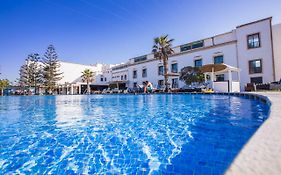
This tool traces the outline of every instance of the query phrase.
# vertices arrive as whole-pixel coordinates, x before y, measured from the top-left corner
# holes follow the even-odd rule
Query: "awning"
[[[127,83],[129,81],[125,80],[127,81],[112,81],[108,83],[110,84],[118,84]]]
[[[168,74],[164,74],[167,75],[169,77],[176,77],[181,75],[178,73],[166,73]]]
[[[200,70],[203,73],[220,72],[218,73],[228,72],[229,70],[232,71],[239,72],[240,70],[239,68],[233,67],[229,65],[223,63],[221,64],[208,64],[201,67]]]

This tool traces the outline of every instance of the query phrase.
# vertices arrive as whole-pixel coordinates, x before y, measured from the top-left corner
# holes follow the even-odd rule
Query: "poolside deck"
[[[271,103],[270,113],[268,118],[252,137],[237,156],[234,161],[226,172],[227,175],[260,175],[264,174],[277,175],[281,174],[281,92],[256,92],[254,93],[246,93],[249,94],[255,94],[258,96],[263,98]]]

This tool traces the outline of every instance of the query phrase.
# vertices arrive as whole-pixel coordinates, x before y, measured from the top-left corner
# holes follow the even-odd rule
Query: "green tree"
[[[165,92],[168,92],[169,89],[168,88],[169,83],[168,82],[168,59],[170,55],[174,53],[174,51],[172,48],[172,43],[173,39],[168,39],[168,35],[164,35],[166,36],[161,36],[154,39],[154,45],[152,51],[154,54],[154,56],[155,58],[160,60],[163,61],[164,71],[164,76]]]
[[[89,69],[85,69],[82,73],[82,77],[81,75],[83,81],[87,83],[87,94],[90,94],[90,82],[94,81],[93,80],[94,72]]]
[[[24,64],[20,67],[19,74],[20,78],[19,76],[19,83],[21,87],[25,87],[28,86],[28,72],[27,74],[28,70],[28,67],[26,63]]]
[[[3,79],[1,80],[0,81],[0,87],[2,97],[4,93],[4,89],[8,87],[10,83],[9,82],[7,79]]]
[[[188,66],[183,68],[182,67],[180,74],[180,80],[184,81],[185,83],[185,84],[189,85],[194,82],[203,82],[204,80],[204,74],[201,73],[199,68],[197,67]]]
[[[48,94],[53,94],[53,92],[55,89],[57,85],[58,81],[62,79],[62,73],[59,71],[60,65],[57,54],[53,45],[49,45],[46,52],[45,53],[43,59],[42,57],[43,67],[43,73],[42,71],[43,77],[43,83],[46,88]]]
[[[35,94],[37,94],[37,91],[38,87],[42,81],[42,73],[41,71],[42,69],[39,63],[40,58],[39,55],[40,54],[35,53],[33,54],[29,54],[27,59],[25,60],[25,64],[21,66],[20,71],[20,84],[24,87],[30,87],[28,88],[34,87],[35,91]]]

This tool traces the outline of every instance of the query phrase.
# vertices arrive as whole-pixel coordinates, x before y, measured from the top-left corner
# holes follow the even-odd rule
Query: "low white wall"
[[[240,92],[240,82],[232,82],[232,92]]]
[[[214,91],[217,92],[228,92],[228,82],[227,81],[223,81],[221,82],[214,82]]]

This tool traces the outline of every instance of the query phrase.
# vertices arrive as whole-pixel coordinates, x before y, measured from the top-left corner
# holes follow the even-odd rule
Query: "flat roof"
[[[245,26],[257,23],[267,20],[272,20],[272,17],[269,17],[265,18],[258,20],[247,23],[237,26],[236,28],[244,27]]]

